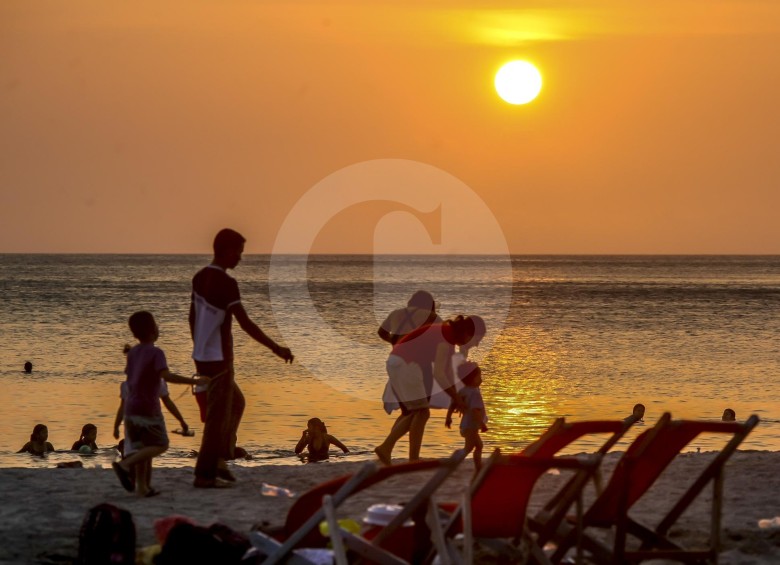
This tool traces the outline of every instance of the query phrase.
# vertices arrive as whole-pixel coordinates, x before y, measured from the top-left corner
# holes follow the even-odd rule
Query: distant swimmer
[[[643,418],[645,413],[645,406],[640,403],[634,405],[631,415],[625,418],[624,421],[629,421],[630,419],[633,423],[640,422],[644,422]]]
[[[22,453],[26,452],[35,455],[44,455],[45,453],[54,451],[52,444],[47,441],[48,437],[48,429],[46,425],[42,424],[37,424],[34,428],[29,441],[16,453]]]
[[[32,373],[33,368],[33,364],[29,361],[28,361],[24,363],[24,372],[28,374]]]
[[[79,451],[83,453],[93,453],[98,450],[98,446],[96,444],[97,428],[94,424],[88,423],[82,427],[80,438],[72,445],[71,451]]]
[[[303,430],[302,435],[295,448],[295,453],[300,454],[304,449],[308,449],[308,461],[313,462],[325,460],[329,458],[329,448],[331,444],[335,445],[345,453],[349,453],[349,449],[340,441],[335,437],[329,434],[324,422],[318,418],[310,418],[307,423],[307,429]]]
[[[722,417],[722,421],[724,421],[731,422],[736,421],[736,415],[734,410],[729,408],[728,408],[724,410]]]

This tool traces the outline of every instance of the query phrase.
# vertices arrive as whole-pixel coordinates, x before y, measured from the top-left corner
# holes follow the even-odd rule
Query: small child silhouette
[[[481,462],[483,447],[480,431],[484,432],[488,431],[486,424],[487,418],[483,399],[479,388],[482,382],[481,370],[476,363],[466,361],[458,367],[458,375],[464,387],[457,393],[465,407],[462,416],[460,426],[460,432],[465,441],[464,449],[468,453],[474,450],[473,458],[476,471],[481,468]],[[445,421],[445,427],[450,428],[452,421],[452,415],[456,407],[454,401],[450,406]]]

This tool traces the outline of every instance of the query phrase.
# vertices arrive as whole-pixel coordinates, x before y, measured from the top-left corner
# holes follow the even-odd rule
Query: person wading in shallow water
[[[343,453],[349,453],[349,449],[339,440],[334,436],[329,434],[324,422],[318,418],[310,418],[307,423],[307,428],[303,430],[302,435],[295,448],[295,454],[301,454],[305,448],[308,452],[306,458],[307,462],[315,462],[324,460],[329,458],[329,450],[331,443],[341,449]]]
[[[42,424],[37,424],[34,428],[29,441],[16,453],[22,453],[27,452],[36,455],[42,455],[45,453],[54,451],[52,444],[48,442],[48,429],[46,425]]]
[[[231,321],[234,317],[243,331],[285,361],[292,363],[294,357],[289,348],[280,346],[265,334],[250,318],[242,305],[237,281],[227,274],[226,270],[236,268],[242,257],[246,238],[232,229],[223,229],[216,235],[213,245],[214,256],[212,262],[197,273],[193,279],[189,323],[194,346],[192,355],[199,374],[211,377],[207,391],[207,406],[201,445],[196,464],[194,486],[198,488],[213,488],[227,485],[217,480],[236,481],[225,463],[234,456],[237,431],[245,405],[244,397],[234,380]]]

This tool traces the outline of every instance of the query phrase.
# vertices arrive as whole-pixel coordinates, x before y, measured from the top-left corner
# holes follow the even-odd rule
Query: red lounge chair
[[[595,453],[605,455],[622,437],[635,421],[630,419],[615,421],[610,420],[571,422],[566,422],[564,418],[558,418],[547,431],[542,434],[538,439],[524,448],[520,453],[525,455],[543,457],[553,457],[563,449],[586,435],[608,435],[607,439]]]
[[[585,548],[592,553],[596,563],[635,563],[650,559],[663,559],[687,562],[718,561],[723,475],[724,464],[760,420],[755,414],[744,423],[713,421],[673,421],[667,412],[654,427],[638,436],[620,459],[608,484],[586,512],[583,518]],[[700,434],[722,434],[730,438],[725,446],[706,467],[656,527],[652,529],[639,523],[628,515],[631,508],[648,490],[679,453]],[[710,522],[710,539],[708,548],[692,550],[685,549],[670,540],[667,535],[671,527],[710,482],[713,486]],[[615,527],[614,547],[606,547],[589,535],[588,528],[609,528]],[[558,546],[552,557],[553,562],[559,562],[574,543],[577,533],[572,530],[562,538],[557,538]],[[640,541],[639,548],[627,549],[627,541],[629,534]]]
[[[321,535],[317,527],[302,528],[311,517],[322,510],[323,496],[333,495],[348,482],[352,475],[346,475],[316,486],[300,496],[289,510],[283,528],[273,534],[274,542],[285,542],[293,535],[298,536],[293,547],[325,547],[330,540]],[[567,423],[564,418],[559,418],[553,424],[539,439],[527,447],[523,452],[529,452],[539,457],[548,457],[585,435],[594,434],[607,434],[608,438],[597,453],[606,453],[623,435],[630,426],[632,422],[614,421],[600,421]],[[359,488],[351,492],[362,490],[393,476],[436,469],[442,465],[442,461],[434,460],[427,460],[375,469],[361,480]],[[419,527],[421,519],[415,519],[414,545],[417,551],[426,546],[430,546],[429,532],[426,527]],[[395,545],[397,552],[409,559],[408,543],[398,543],[401,536],[397,535],[391,540],[378,540],[385,546]],[[455,509],[455,504],[445,505],[451,511]],[[551,507],[556,501],[551,501]]]
[[[615,445],[635,421],[630,419],[613,421],[609,420],[573,422],[566,422],[564,418],[558,418],[539,438],[524,448],[519,455],[537,458],[551,458],[559,453],[563,449],[585,436],[592,435],[607,435],[606,440],[595,453],[599,455],[604,455]],[[531,519],[531,528],[546,535],[551,535],[548,528],[544,528],[542,524],[548,521],[546,516],[558,509],[561,503],[561,498],[568,495],[572,485],[567,484],[549,501],[539,515]],[[448,503],[439,505],[443,510],[451,514],[456,523],[450,527],[451,533],[459,531],[457,523],[458,512],[456,503]],[[599,493],[601,489],[600,470],[596,469],[592,476]],[[570,479],[570,483],[579,479],[576,475]]]
[[[533,489],[538,479],[550,469],[574,470],[574,474],[557,498],[557,504],[548,511],[543,527],[553,533],[575,501],[581,514],[583,488],[597,470],[602,456],[598,454],[578,458],[568,457],[552,458],[519,454],[501,455],[497,449],[482,468],[459,507],[454,511],[443,528],[443,535],[447,541],[446,558],[439,553],[440,559],[449,561],[471,563],[473,559],[472,551],[474,538],[479,538],[484,545],[497,547],[512,560],[518,560],[523,556],[515,544],[524,538],[529,541],[531,560],[538,563],[549,563],[543,551],[543,540],[532,539],[526,526],[526,512]],[[462,528],[464,535],[463,556],[459,556],[451,539]],[[434,556],[429,554],[428,561]]]
[[[323,506],[323,499],[327,497],[329,506],[334,509],[352,495],[391,477],[426,471],[436,471],[411,501],[407,501],[401,513],[397,516],[371,541],[341,531],[341,538],[349,548],[378,562],[397,563],[413,561],[413,551],[427,552],[430,542],[430,532],[425,522],[425,516],[431,495],[457,467],[465,457],[463,450],[458,450],[449,459],[420,461],[378,468],[375,462],[366,463],[358,473],[338,478],[316,486],[302,495],[289,510],[284,529],[272,538],[259,532],[252,532],[250,539],[255,546],[269,557],[263,563],[304,562],[290,553],[296,548],[324,547],[333,539],[321,536],[318,523],[330,517]],[[402,532],[402,527],[410,516],[414,518],[415,525],[411,534],[413,543],[409,543],[409,532]],[[339,529],[331,528],[331,537]]]
[[[566,422],[564,418],[558,418],[549,429],[535,441],[522,450],[520,454],[536,457],[552,457],[568,446],[585,436],[592,435],[606,435],[607,439],[595,453],[601,455],[606,455],[636,421],[633,417],[622,420],[601,420],[574,422]],[[564,495],[567,491],[568,485],[560,489],[557,495],[552,498],[538,516],[532,519],[532,528],[541,531],[542,515],[551,512],[559,503],[559,497]],[[600,469],[597,469],[593,475],[596,491],[600,493],[602,489],[602,483]],[[577,477],[572,477],[572,482]]]

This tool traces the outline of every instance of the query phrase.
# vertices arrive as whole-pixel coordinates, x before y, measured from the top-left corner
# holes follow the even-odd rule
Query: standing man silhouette
[[[249,317],[242,305],[237,281],[226,273],[227,269],[235,269],[242,257],[246,238],[232,229],[223,229],[216,235],[213,245],[214,256],[212,262],[197,273],[193,278],[189,322],[193,343],[193,356],[198,374],[211,377],[207,391],[207,407],[201,446],[196,463],[194,484],[195,488],[214,488],[228,485],[217,480],[236,481],[225,462],[233,457],[238,426],[245,406],[244,398],[234,379],[233,358],[232,321],[234,317],[243,331],[285,361],[292,363],[294,357],[289,348],[281,347],[265,334]]]

